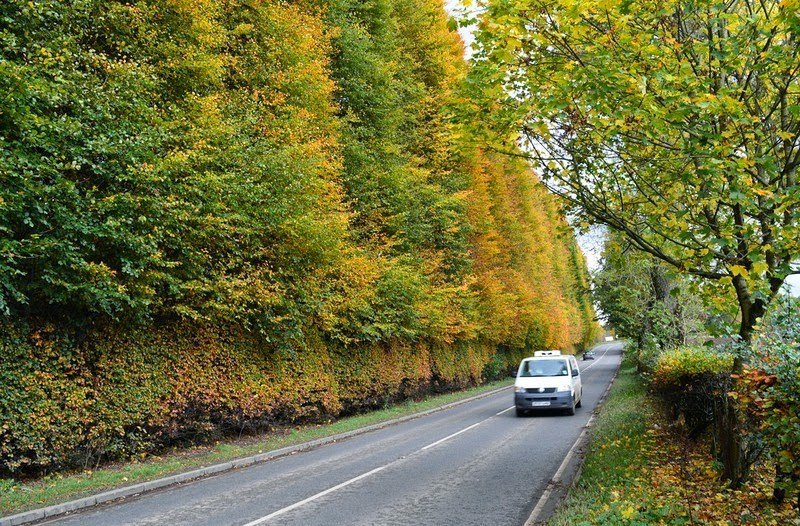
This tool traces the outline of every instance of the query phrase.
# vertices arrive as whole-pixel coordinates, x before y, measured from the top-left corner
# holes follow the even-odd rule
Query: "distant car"
[[[536,351],[533,356],[522,360],[516,377],[514,402],[517,416],[522,416],[532,410],[545,410],[552,409],[565,410],[569,415],[574,415],[576,408],[581,407],[582,399],[582,382],[577,362],[574,356],[568,355],[561,355],[560,351]]]
[[[609,342],[611,342],[615,340],[614,336],[605,336],[604,341]]]
[[[594,360],[596,356],[594,351],[588,350],[590,351],[586,351],[583,355],[583,359],[586,360]]]

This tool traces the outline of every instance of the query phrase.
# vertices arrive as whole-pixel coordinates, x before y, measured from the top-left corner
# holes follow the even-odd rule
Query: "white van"
[[[575,357],[570,355],[562,355],[560,351],[536,351],[533,357],[523,359],[520,365],[515,382],[515,406],[517,416],[521,416],[532,410],[550,410],[554,409],[565,410],[569,415],[574,415],[576,408],[581,407],[582,399],[582,384],[580,372]]]

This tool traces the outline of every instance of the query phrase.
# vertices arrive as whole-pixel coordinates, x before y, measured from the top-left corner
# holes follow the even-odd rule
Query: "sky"
[[[464,14],[465,10],[474,12],[474,7],[472,9],[465,7],[465,0],[445,0],[445,9],[454,18],[458,19],[460,14]],[[470,57],[470,48],[473,41],[473,33],[475,29],[475,26],[470,26],[466,27],[460,27],[459,32],[465,44],[465,53],[466,57]]]
[[[576,237],[578,244],[585,256],[588,268],[592,272],[600,268],[600,260],[602,253],[604,238],[604,229],[601,227],[593,227],[589,232],[584,234],[576,233]]]
[[[793,296],[800,297],[800,275],[791,275],[786,281],[789,287],[790,292]]]

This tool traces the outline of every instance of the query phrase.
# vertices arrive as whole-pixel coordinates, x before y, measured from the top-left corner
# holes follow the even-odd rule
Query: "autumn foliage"
[[[224,433],[262,430],[278,422],[326,418],[426,392],[477,383],[508,369],[520,356],[542,347],[573,349],[592,341],[595,330],[584,261],[554,199],[543,189],[524,164],[486,152],[459,114],[467,68],[460,39],[450,27],[440,0],[262,0],[12,1],[0,5],[0,350],[0,461],[3,473],[33,472],[140,454],[169,444],[204,440]]]

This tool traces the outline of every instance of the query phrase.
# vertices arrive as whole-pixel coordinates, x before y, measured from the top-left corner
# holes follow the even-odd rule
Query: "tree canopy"
[[[755,323],[790,274],[798,272],[796,262],[800,253],[800,186],[796,183],[800,158],[800,13],[797,1],[699,0],[592,1],[488,0],[484,2],[471,83],[480,100],[475,107],[487,115],[501,140],[494,147],[504,151],[517,142],[549,188],[572,204],[572,212],[585,221],[601,223],[623,233],[638,248],[684,272],[702,279],[722,297],[735,295],[741,318],[740,335],[749,341]]]

